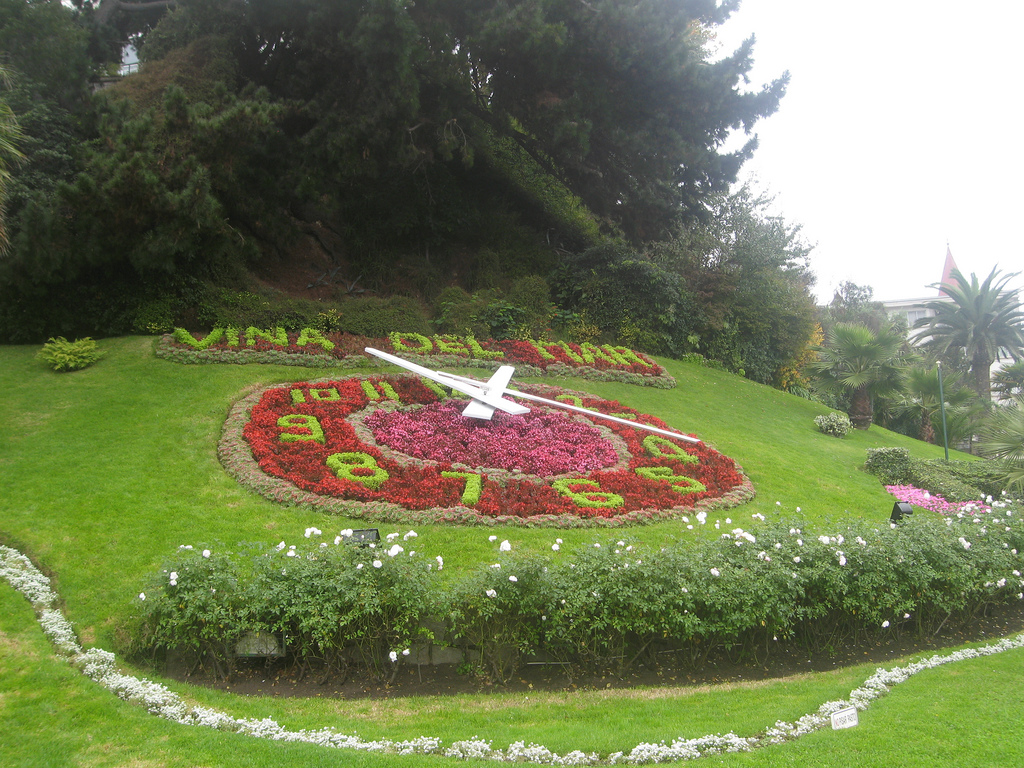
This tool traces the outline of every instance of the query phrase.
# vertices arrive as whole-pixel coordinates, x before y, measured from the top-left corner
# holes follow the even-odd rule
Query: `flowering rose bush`
[[[298,334],[280,329],[246,329],[216,328],[200,338],[182,328],[160,338],[156,348],[156,356],[182,363],[266,363],[320,367],[360,367],[381,363],[364,352],[365,347],[378,348],[421,363],[427,356],[435,367],[474,367],[494,369],[503,364],[516,365],[521,375],[574,375],[595,380],[612,380],[647,386],[673,388],[676,382],[662,367],[646,355],[622,346],[566,343],[529,340],[478,340],[472,337],[438,336],[429,337],[413,333],[394,333],[382,340],[345,334],[324,334],[314,329],[305,329]]]
[[[751,498],[753,489],[735,462],[706,445],[657,436],[625,424],[539,407],[520,417],[498,412],[490,422],[461,416],[465,401],[452,399],[439,385],[408,375],[343,378],[270,387],[239,401],[229,415],[219,449],[223,465],[242,483],[278,502],[308,504],[354,517],[442,522],[493,522],[538,525],[619,524],[674,517],[686,511],[727,507]],[[522,390],[553,399],[557,397],[592,410],[665,428],[664,422],[612,401],[535,385]]]

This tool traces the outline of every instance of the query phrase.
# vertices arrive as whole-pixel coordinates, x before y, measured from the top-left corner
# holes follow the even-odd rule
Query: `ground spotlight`
[[[911,515],[913,512],[911,503],[901,502],[897,501],[894,505],[892,509],[890,520],[893,523],[897,523],[901,521],[903,517]]]

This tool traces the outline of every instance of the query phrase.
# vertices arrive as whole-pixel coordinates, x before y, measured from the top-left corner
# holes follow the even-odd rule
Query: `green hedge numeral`
[[[344,452],[330,455],[326,460],[326,464],[336,475],[340,479],[345,479],[362,484],[371,490],[378,490],[389,478],[389,473],[383,468],[378,465],[376,459],[371,455],[360,452]]]
[[[583,478],[564,478],[552,481],[552,486],[555,490],[571,499],[577,505],[581,507],[596,508],[618,507],[624,504],[624,498],[614,493],[600,491],[600,486],[597,481]]]
[[[707,490],[706,486],[697,480],[686,476],[673,474],[672,468],[667,467],[639,467],[635,469],[637,475],[645,479],[654,480],[669,480],[672,489],[681,494],[698,493]]]
[[[441,475],[445,478],[460,478],[465,480],[465,484],[461,498],[461,502],[465,505],[470,507],[474,506],[479,502],[482,491],[482,476],[478,474],[470,472],[442,471]]]
[[[291,414],[280,417],[277,422],[278,427],[308,430],[308,433],[300,432],[282,432],[278,438],[283,442],[313,441],[325,444],[325,438],[323,430],[318,420],[314,416],[299,414]]]
[[[656,457],[669,458],[685,463],[699,463],[697,457],[690,454],[681,447],[671,442],[667,439],[653,435],[648,435],[643,439],[642,443],[645,450],[650,454]]]
[[[400,397],[389,382],[385,381],[374,382],[364,378],[360,383],[364,393],[370,401],[379,401],[382,399],[400,401]]]

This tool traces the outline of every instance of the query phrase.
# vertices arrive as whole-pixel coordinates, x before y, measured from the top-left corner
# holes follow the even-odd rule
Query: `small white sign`
[[[836,712],[831,715],[831,721],[833,730],[850,728],[858,725],[858,713],[856,707],[850,707]]]

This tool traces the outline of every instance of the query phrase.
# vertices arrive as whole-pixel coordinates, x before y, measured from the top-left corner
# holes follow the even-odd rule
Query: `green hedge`
[[[763,524],[751,533],[726,525],[695,542],[655,549],[622,538],[544,557],[503,553],[499,561],[453,578],[439,578],[443,562],[406,552],[401,542],[383,542],[374,548],[326,543],[229,553],[181,549],[146,586],[127,632],[129,655],[159,661],[172,651],[222,674],[231,668],[235,643],[248,632],[284,636],[291,660],[332,673],[360,667],[380,677],[391,674],[404,652],[428,641],[463,649],[481,675],[495,681],[508,680],[529,655],[562,662],[570,669],[621,671],[637,664],[659,664],[684,672],[719,658],[764,662],[769,655],[794,646],[812,651],[839,644],[878,639],[895,631],[925,634],[973,615],[990,604],[1023,599],[1024,525],[1019,507],[994,511],[983,525],[976,520],[916,515],[897,525],[857,522],[827,533],[812,533],[793,523]]]
[[[1005,489],[1005,482],[995,465],[989,461],[968,461],[933,459],[928,460],[912,458],[907,448],[879,448],[868,449],[865,470],[877,476],[883,485],[910,485],[941,496],[950,502],[957,503],[976,500],[989,496],[998,498]]]

